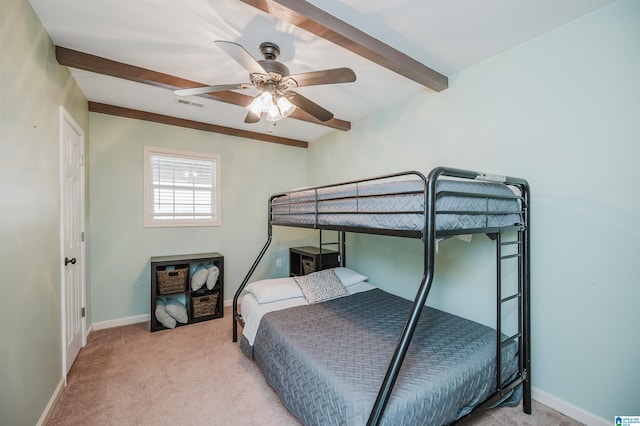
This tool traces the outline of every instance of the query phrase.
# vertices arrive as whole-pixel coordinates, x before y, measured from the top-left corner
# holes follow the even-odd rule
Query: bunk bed
[[[524,179],[438,166],[427,175],[413,171],[274,194],[268,204],[268,238],[233,298],[233,342],[238,340],[238,325],[245,327],[245,319],[238,309],[238,301],[271,242],[273,226],[288,226],[337,231],[342,235],[340,246],[343,267],[345,260],[344,232],[351,232],[417,238],[423,242],[423,276],[413,303],[376,289],[364,288],[317,304],[276,300],[257,315],[259,323],[250,343],[243,335],[242,349],[254,358],[287,407],[306,424],[440,424],[458,421],[473,412],[522,398],[524,412],[531,414],[529,208],[529,185]],[[433,280],[437,244],[441,239],[468,234],[487,234],[496,244],[496,329],[425,306]],[[517,261],[517,291],[506,296],[502,294],[502,264],[511,260]],[[517,331],[510,336],[503,333],[502,316],[503,304],[517,302]]]

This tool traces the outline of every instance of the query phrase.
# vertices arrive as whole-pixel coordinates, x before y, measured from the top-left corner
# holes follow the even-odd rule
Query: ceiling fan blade
[[[244,122],[250,124],[259,122],[261,118],[261,114],[256,114],[250,111],[248,111],[246,116]]]
[[[331,120],[335,116],[331,112],[325,109],[314,102],[303,96],[295,92],[288,90],[287,95],[288,100],[294,105],[299,108],[321,121],[327,121]]]
[[[197,87],[193,88],[181,89],[177,90],[174,92],[176,95],[183,96],[197,95],[201,94],[217,92],[233,90],[244,89],[251,87],[254,87],[250,84],[227,84],[225,85],[220,85]]]
[[[302,73],[289,76],[289,78],[295,80],[298,87],[317,85],[353,82],[356,80],[356,75],[352,69],[344,67],[342,68],[330,69],[326,70]]]
[[[246,49],[239,44],[233,42],[216,40],[214,43],[237,62],[252,74],[269,74],[264,69],[249,53]]]

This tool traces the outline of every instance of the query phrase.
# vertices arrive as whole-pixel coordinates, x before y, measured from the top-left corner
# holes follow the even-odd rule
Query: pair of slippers
[[[164,327],[172,329],[176,327],[177,322],[184,324],[188,323],[188,317],[186,308],[184,304],[177,300],[172,298],[166,298],[166,300],[158,297],[156,305],[155,314],[157,319]]]
[[[191,287],[192,291],[196,291],[203,287],[206,283],[206,287],[210,290],[213,289],[218,279],[219,275],[219,271],[218,267],[214,265],[206,267],[201,264],[196,268],[196,271],[192,274],[191,279]]]

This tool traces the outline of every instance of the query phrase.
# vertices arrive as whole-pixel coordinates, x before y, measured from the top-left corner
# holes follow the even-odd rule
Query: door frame
[[[61,289],[61,322],[62,360],[62,373],[65,385],[67,384],[66,310],[66,291],[65,287],[66,277],[66,269],[64,264],[65,246],[65,222],[64,217],[65,213],[64,172],[64,125],[66,121],[81,137],[81,142],[82,170],[80,178],[80,190],[81,194],[80,211],[80,220],[83,236],[81,244],[80,276],[81,284],[81,303],[86,313],[86,243],[85,214],[86,210],[85,169],[84,157],[85,145],[85,134],[82,128],[66,110],[63,106],[59,106],[59,140],[60,156],[59,160],[60,174],[60,247]],[[81,319],[81,335],[82,340],[81,347],[85,346],[87,342],[86,330],[87,332],[86,314]]]

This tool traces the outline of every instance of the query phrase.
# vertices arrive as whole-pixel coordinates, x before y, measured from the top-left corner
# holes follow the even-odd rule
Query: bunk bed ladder
[[[338,231],[338,240],[333,242],[323,242],[322,229],[319,229],[319,262],[318,269],[321,270],[323,269],[323,246],[337,246],[338,260],[341,266],[346,266],[346,248],[345,231]]]
[[[503,389],[504,381],[501,374],[502,362],[502,348],[514,340],[518,340],[520,366],[519,371],[524,372],[524,358],[522,336],[523,338],[523,323],[522,319],[523,305],[523,262],[522,247],[523,243],[520,231],[518,234],[518,239],[511,241],[503,241],[502,232],[496,234],[497,263],[496,284],[497,301],[496,318],[496,390],[501,396],[509,390]],[[518,324],[516,333],[506,338],[502,339],[502,305],[515,299],[518,299]],[[505,297],[502,296],[502,262],[506,261],[512,259],[517,259],[518,263],[518,283],[516,292]],[[516,249],[515,253],[507,254],[503,254],[503,248],[509,246],[515,245]]]

